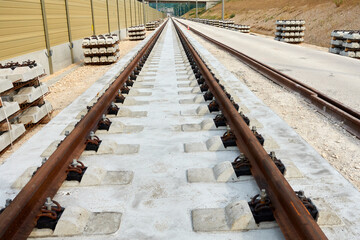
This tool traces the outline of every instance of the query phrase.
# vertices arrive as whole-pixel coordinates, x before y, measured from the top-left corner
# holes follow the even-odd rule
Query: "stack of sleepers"
[[[217,27],[225,28],[244,33],[249,33],[250,31],[250,26],[248,25],[240,25],[234,24],[234,21],[232,20],[214,20],[202,19],[194,18],[192,19],[188,19],[190,20],[210,25]]]
[[[45,75],[43,67],[35,62],[29,60],[21,63],[15,62],[10,62],[3,65],[0,64],[0,146],[0,152],[7,148],[10,145],[17,139],[25,133],[26,129],[37,124],[52,112],[52,107],[50,103],[44,100],[44,95],[48,94],[48,88],[45,83],[40,83],[39,78]]]
[[[242,25],[232,24],[234,25],[230,25],[229,28],[234,30],[237,31],[244,33],[249,33],[250,31],[250,26],[248,25]]]
[[[154,31],[156,27],[155,22],[150,22],[146,23],[145,28],[146,26],[146,31]]]
[[[105,35],[94,35],[90,37],[84,39],[82,43],[83,51],[85,58],[84,60],[85,64],[101,65],[107,64],[111,64],[117,61],[119,54],[119,45],[118,47],[119,39],[116,34],[107,34]]]
[[[329,52],[346,56],[354,58],[360,58],[360,30],[355,31],[353,30],[334,30],[331,34],[332,38],[331,42],[331,46],[329,50]]]
[[[136,41],[145,39],[146,35],[145,28],[143,25],[138,25],[140,26],[136,26],[128,28],[128,35],[130,40],[132,40]]]
[[[303,20],[277,20],[276,23],[276,27],[275,40],[276,40],[289,43],[300,43],[304,41],[305,21]]]
[[[235,24],[234,23],[234,21],[232,20],[226,20],[222,21],[222,27],[224,28],[231,29],[231,25]]]

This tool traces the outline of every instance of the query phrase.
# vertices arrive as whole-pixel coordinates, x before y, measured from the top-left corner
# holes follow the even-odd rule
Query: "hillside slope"
[[[316,45],[325,47],[329,47],[331,31],[337,29],[343,29],[360,30],[360,0],[299,0],[295,1],[291,0],[227,0],[225,3],[225,18],[234,20],[238,24],[243,24],[252,26],[250,31],[267,35],[274,36],[275,32],[275,21],[282,19],[304,19],[306,23],[305,42]],[[210,19],[221,19],[221,2],[209,10],[199,9],[199,17]],[[195,17],[195,8],[183,16],[185,17]]]

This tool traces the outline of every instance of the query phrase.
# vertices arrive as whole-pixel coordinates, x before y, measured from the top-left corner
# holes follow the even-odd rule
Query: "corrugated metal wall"
[[[130,9],[131,0],[124,0],[124,1],[126,8],[126,21],[127,27],[133,26],[132,25],[132,15],[130,10],[131,8]]]
[[[45,43],[44,30],[43,26],[41,5],[39,0],[0,0],[0,59],[5,59],[46,48]]]
[[[93,0],[94,21],[95,23],[95,33],[98,34],[102,34],[108,32],[108,28],[107,11],[106,0]]]
[[[125,0],[118,0],[119,13],[120,23],[120,28],[124,28],[128,27],[126,25],[125,19],[126,21],[125,14],[126,14],[125,11]]]
[[[91,8],[90,1],[88,0],[68,0],[71,30],[72,37],[74,40],[77,39],[84,38],[84,37],[92,35],[92,21]]]
[[[53,45],[58,45],[69,41],[68,34],[67,25],[66,14],[65,1],[53,0],[46,0],[45,3],[46,12],[49,34],[50,44]]]
[[[41,0],[0,0],[0,60],[4,60],[29,53],[41,50],[46,49]],[[103,34],[109,31],[118,31],[118,18],[120,21],[120,29],[125,28],[143,23],[143,18],[142,3],[134,0],[67,0],[68,4],[70,31],[73,40],[80,39],[93,34],[91,1],[93,5],[94,22],[95,34]],[[50,47],[69,42],[68,29],[68,25],[66,13],[66,0],[43,0],[44,4],[49,34]],[[145,12],[149,14],[146,18],[147,21],[152,21],[166,16],[147,5]],[[119,19],[118,17],[117,6],[119,11]]]
[[[117,0],[108,0],[108,8],[109,13],[110,31],[112,32],[118,30],[118,25],[117,8]]]

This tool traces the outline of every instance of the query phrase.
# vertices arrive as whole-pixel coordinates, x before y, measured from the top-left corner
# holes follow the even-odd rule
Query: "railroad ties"
[[[243,33],[250,33],[250,26],[248,25],[235,24],[234,21],[235,20],[214,20],[195,18],[194,18],[189,19],[189,20],[205,24],[213,26],[227,29],[240,32]]]
[[[360,59],[360,31],[358,30],[334,30],[331,34],[332,39],[331,40],[331,47],[329,48],[329,52],[342,55],[342,56],[346,56]]]
[[[119,51],[119,37],[115,34],[107,34],[105,35],[94,35],[90,37],[83,39],[82,45],[84,56],[85,56],[84,61],[85,64],[100,65],[104,65],[111,64],[117,61],[120,54]]]
[[[296,43],[294,44],[300,43],[304,41],[305,31],[305,21],[303,20],[276,20],[276,25],[275,40],[284,42],[289,43]]]
[[[43,98],[50,91],[45,83],[40,83],[39,79],[45,75],[44,68],[35,61],[28,60],[21,63],[17,62],[9,62],[3,65],[0,64],[0,153],[1,153],[10,146],[24,134],[28,130],[34,126],[44,121],[45,119],[50,120],[50,115],[53,109],[51,104]]]
[[[0,180],[8,179],[0,188],[8,198],[13,198],[14,192],[19,193],[14,199],[9,199],[0,216],[0,238],[11,239],[25,239],[29,237],[59,239],[63,238],[136,239],[284,239],[326,239],[325,234],[333,239],[345,231],[355,230],[356,224],[344,225],[347,215],[343,204],[358,212],[358,192],[343,178],[338,174],[302,139],[233,75],[229,72],[180,25],[169,19],[116,64],[104,76],[76,101],[56,117],[0,168]],[[44,134],[49,142],[32,147]],[[336,193],[344,197],[346,192],[350,197],[332,198],[331,188],[336,189]],[[18,217],[20,209],[26,215]],[[40,180],[53,181],[47,185]]]

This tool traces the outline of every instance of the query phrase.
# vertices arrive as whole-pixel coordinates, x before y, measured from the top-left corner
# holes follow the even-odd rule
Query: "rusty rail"
[[[35,219],[47,197],[53,197],[56,193],[66,178],[66,170],[74,158],[78,159],[85,148],[85,142],[89,135],[90,131],[94,131],[103,114],[106,114],[107,109],[114,100],[119,88],[121,88],[128,77],[146,52],[153,46],[160,35],[167,22],[165,22],[157,32],[139,52],[127,67],[121,73],[94,105],[91,109],[78,123],[74,129],[63,141],[42,167],[37,172],[15,198],[12,203],[8,206],[0,216],[0,239],[26,239],[29,235],[36,224]]]
[[[325,235],[299,199],[287,181],[270,158],[268,154],[251,131],[239,114],[197,53],[178,26],[174,24],[184,47],[189,49],[204,78],[220,107],[232,131],[236,137],[236,143],[239,149],[249,160],[251,164],[251,172],[257,183],[261,189],[266,189],[272,204],[274,216],[285,238],[290,240],[319,239],[328,239]]]
[[[326,95],[319,91],[299,81],[284,74],[277,70],[254,59],[222,43],[216,40],[215,40],[191,27],[188,27],[191,31],[212,43],[222,49],[234,56],[250,67],[276,83],[300,94],[314,105],[318,110],[322,114],[333,117],[341,122],[342,122],[342,127],[355,136],[360,139],[360,113],[357,111]],[[187,25],[179,21],[178,22],[185,26]]]

